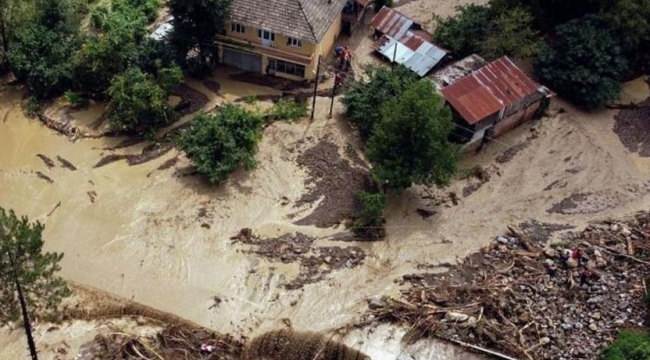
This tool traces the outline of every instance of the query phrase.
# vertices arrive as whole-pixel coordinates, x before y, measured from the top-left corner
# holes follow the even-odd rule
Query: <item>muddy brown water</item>
[[[414,187],[398,197],[391,197],[386,213],[388,238],[380,243],[343,243],[327,240],[345,229],[294,225],[295,220],[309,215],[311,207],[283,206],[284,198],[295,204],[305,192],[306,171],[296,164],[295,144],[311,135],[313,143],[326,135],[343,150],[348,142],[354,142],[347,125],[337,117],[328,121],[329,101],[317,100],[316,121],[294,124],[276,123],[266,129],[257,157],[260,166],[249,174],[239,170],[225,186],[209,186],[197,176],[175,177],[173,168],[154,171],[180,154],[175,149],[150,162],[131,167],[123,160],[98,168],[92,168],[107,152],[125,139],[85,139],[72,142],[35,121],[25,118],[20,108],[21,91],[9,88],[0,91],[0,109],[9,114],[0,124],[0,205],[45,223],[45,250],[65,252],[61,273],[66,279],[106,291],[177,315],[217,331],[254,335],[282,326],[287,318],[297,330],[327,331],[351,323],[366,309],[366,298],[397,294],[399,287],[394,280],[417,269],[417,265],[452,262],[488,243],[493,237],[504,232],[507,225],[531,219],[580,227],[592,220],[626,215],[647,207],[650,198],[646,181],[650,175],[650,160],[628,153],[613,131],[614,110],[586,115],[561,102],[568,112],[535,124],[540,135],[507,163],[499,165],[498,174],[457,205],[440,203],[437,214],[424,220],[415,210],[426,201],[423,195],[462,190],[466,183],[459,180],[443,191]],[[282,286],[299,275],[299,264],[277,264],[246,252],[228,239],[247,226],[264,239],[296,231],[315,237],[314,246],[359,246],[367,255],[362,266],[335,271],[324,280],[292,292]],[[555,214],[544,211],[557,202],[576,193],[591,193],[612,200],[611,205],[590,213]],[[506,150],[526,138],[529,133],[527,124],[490,145],[483,153],[463,160],[462,167],[491,163]],[[376,359],[396,359],[404,355],[399,341],[392,345],[375,335],[352,334],[348,341],[365,341],[361,349]],[[69,160],[78,170],[73,172],[59,165],[49,169],[36,154]],[[560,179],[568,185],[544,191],[548,184]],[[181,154],[176,168],[190,164]],[[141,151],[144,143],[129,148],[129,153]],[[564,170],[578,167],[584,170],[574,175]],[[50,178],[52,184],[38,178],[37,171]],[[215,295],[223,300],[218,307],[212,307]],[[228,92],[228,81],[220,82],[223,92]],[[340,103],[336,102],[335,115],[343,112]],[[397,330],[388,328],[382,334],[388,336]],[[224,101],[211,95],[210,101]]]

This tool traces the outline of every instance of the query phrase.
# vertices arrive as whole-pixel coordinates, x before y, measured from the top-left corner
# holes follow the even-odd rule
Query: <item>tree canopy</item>
[[[358,81],[353,83],[345,94],[342,101],[346,107],[346,114],[349,121],[358,129],[360,136],[364,139],[368,139],[372,134],[376,125],[381,121],[381,109],[384,104],[400,94],[410,85],[417,81],[415,74],[405,67],[399,65],[391,70],[385,67],[373,66],[366,67],[365,72],[366,79]]]
[[[144,72],[139,67],[131,67],[124,74],[116,76],[108,90],[110,101],[108,107],[107,117],[112,128],[122,131],[134,131],[140,133],[145,133],[168,124],[173,118],[173,110],[169,104],[168,100],[172,90],[182,79],[182,73],[176,65],[172,67],[160,69],[155,76]]]
[[[493,17],[490,7],[483,5],[470,4],[466,5],[460,5],[456,7],[458,15],[446,19],[439,22],[433,35],[436,43],[450,50],[456,58],[462,58],[470,55],[479,52],[487,33],[488,27]]]
[[[59,263],[64,254],[59,253],[44,253],[42,235],[44,226],[38,222],[30,223],[26,217],[18,218],[13,211],[7,211],[0,207],[0,270],[0,321],[0,325],[19,320],[22,316],[16,291],[16,282],[20,284],[31,318],[36,314],[46,314],[55,311],[61,300],[71,293],[63,280],[56,275],[60,268]]]
[[[258,143],[262,137],[261,128],[263,117],[259,114],[244,109],[234,105],[228,104],[223,107],[215,114],[200,114],[192,122],[190,127],[180,135],[178,142],[179,146],[196,165],[199,171],[207,177],[211,183],[220,183],[225,181],[234,170],[241,166],[248,170],[256,166],[255,155]]]
[[[526,58],[536,55],[540,45],[540,35],[533,27],[533,16],[521,7],[516,7],[505,11],[492,20],[486,34],[485,38],[480,45],[483,54],[490,59],[495,59],[505,56],[512,56],[520,58]]]
[[[593,109],[609,101],[616,99],[620,91],[622,78],[627,72],[627,62],[622,53],[622,49],[599,17],[593,15],[589,15],[583,18],[571,21],[563,25],[557,26],[555,38],[551,44],[543,49],[535,61],[535,69],[541,80],[547,84],[560,94],[576,104],[587,109]]]
[[[449,183],[455,171],[458,157],[458,146],[447,140],[455,127],[450,111],[429,80],[412,83],[404,93],[385,104],[381,112],[382,118],[368,144],[368,158],[373,165],[372,174],[374,180],[380,185],[390,189],[401,190],[407,188],[413,184],[434,185],[443,186]]]
[[[44,26],[37,23],[28,27],[21,29],[12,45],[8,54],[8,59],[12,70],[18,78],[25,81],[31,95],[40,100],[47,99],[61,94],[72,85],[72,66],[69,59],[78,47],[80,42],[77,34],[67,34],[51,30]]]
[[[489,59],[495,59],[505,55],[519,57],[529,57],[535,55],[540,42],[540,35],[533,27],[534,17],[522,7],[507,7],[502,9],[495,7],[491,4],[487,5],[480,5],[471,4],[457,6],[458,15],[439,22],[434,35],[435,40],[442,46],[452,50],[453,56],[460,58],[476,53],[480,54]]]
[[[173,29],[170,38],[171,43],[176,50],[178,63],[185,67],[190,64],[187,60],[188,52],[193,49],[198,49],[197,62],[195,72],[205,74],[211,72],[217,61],[217,49],[214,43],[216,35],[220,33],[225,27],[230,14],[230,7],[232,0],[169,0],[170,13],[174,16]]]

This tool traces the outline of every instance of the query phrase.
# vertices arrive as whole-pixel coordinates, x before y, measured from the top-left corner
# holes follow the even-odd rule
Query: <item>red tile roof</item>
[[[458,80],[452,84],[442,89],[441,92],[444,97],[469,124],[474,124],[491,115],[537,92],[540,86],[533,81],[507,57],[503,57],[491,63]]]

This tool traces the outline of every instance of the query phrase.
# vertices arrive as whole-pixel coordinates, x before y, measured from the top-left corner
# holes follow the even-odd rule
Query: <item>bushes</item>
[[[88,99],[81,95],[77,93],[70,91],[66,91],[64,95],[67,101],[70,103],[73,108],[82,108],[87,107],[89,103]]]
[[[182,73],[178,67],[160,70],[158,77],[142,72],[138,67],[132,67],[123,74],[115,77],[108,91],[110,99],[107,116],[111,127],[116,130],[125,131],[134,131],[140,133],[146,133],[168,124],[173,117],[173,111],[168,101],[173,86],[181,81]]]
[[[616,341],[605,350],[601,356],[602,360],[650,360],[650,337],[646,332],[636,331],[622,331],[617,337]]]
[[[385,230],[383,227],[384,218],[383,216],[386,200],[384,195],[380,193],[371,193],[363,191],[357,195],[361,205],[361,210],[358,216],[353,223],[351,230],[358,237],[366,239],[379,239],[385,237]]]
[[[289,99],[281,98],[278,102],[274,104],[272,108],[269,110],[268,114],[271,119],[278,120],[284,120],[295,121],[306,116],[308,112],[308,107],[306,102],[299,102],[293,99]]]
[[[193,121],[190,127],[182,133],[178,141],[178,145],[196,165],[199,171],[206,176],[211,183],[220,183],[226,180],[233,171],[241,165],[248,170],[254,168],[256,164],[254,156],[257,149],[257,145],[261,138],[261,126],[264,118],[259,114],[244,109],[234,105],[225,105],[215,114],[200,114]]]

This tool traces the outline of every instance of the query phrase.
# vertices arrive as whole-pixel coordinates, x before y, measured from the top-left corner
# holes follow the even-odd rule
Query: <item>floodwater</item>
[[[381,242],[358,244],[368,255],[361,268],[337,270],[328,280],[290,292],[279,286],[296,275],[298,265],[270,263],[249,253],[229,239],[247,226],[263,237],[298,231],[321,238],[315,245],[334,244],[325,238],[343,231],[291,225],[297,219],[310,211],[281,205],[282,196],[295,202],[305,191],[305,172],[296,165],[293,148],[298,141],[313,143],[327,135],[342,148],[351,140],[347,126],[337,118],[326,120],[330,102],[319,97],[315,121],[296,124],[278,123],[266,129],[258,154],[258,168],[250,173],[237,171],[226,185],[210,186],[197,177],[175,178],[173,169],[156,170],[165,161],[180,155],[180,167],[189,163],[175,149],[155,161],[131,167],[122,160],[97,169],[92,166],[122,139],[107,138],[71,140],[24,116],[20,108],[21,90],[7,88],[0,91],[0,205],[45,224],[45,250],[64,252],[61,275],[68,280],[127,298],[182,317],[218,331],[252,335],[281,326],[287,318],[296,329],[320,331],[336,329],[354,321],[365,311],[367,298],[398,294],[399,286],[394,282],[405,274],[417,272],[416,265],[452,262],[489,243],[493,237],[504,232],[507,226],[531,219],[582,227],[592,220],[627,215],[646,208],[650,200],[647,179],[650,174],[650,161],[628,153],[612,131],[614,111],[586,115],[561,102],[567,113],[533,124],[539,135],[508,163],[495,165],[494,158],[506,149],[523,141],[530,133],[528,124],[490,145],[484,153],[466,158],[461,166],[492,165],[492,179],[455,206],[448,201],[438,205],[438,214],[423,220],[414,210],[428,202],[422,195],[443,198],[448,190],[461,194],[466,182],[460,180],[444,191],[414,187],[399,197],[391,197],[387,213],[388,238]],[[570,215],[546,212],[552,205],[575,193],[593,193],[594,200]],[[365,334],[364,345],[355,346],[372,354],[373,358],[391,360],[404,356],[404,349],[381,352],[385,338]],[[59,165],[57,155],[73,163],[79,169],[73,172]],[[50,170],[36,155],[42,153],[57,164]],[[143,144],[120,150],[121,153],[139,153]],[[251,94],[232,83],[237,97]],[[37,170],[53,180],[51,184],[36,175]],[[211,95],[211,103],[229,99]],[[545,190],[555,180],[563,186]],[[92,110],[75,116],[98,116]],[[224,300],[213,308],[215,295]],[[259,93],[272,93],[271,89],[258,88]],[[224,92],[230,94],[228,84],[221,84]],[[335,113],[343,111],[337,103]],[[93,203],[89,191],[97,196]],[[189,84],[204,92],[198,84]]]

